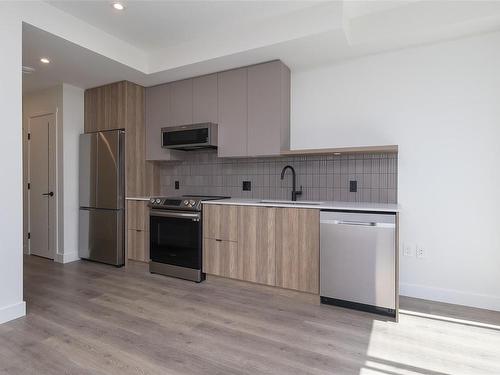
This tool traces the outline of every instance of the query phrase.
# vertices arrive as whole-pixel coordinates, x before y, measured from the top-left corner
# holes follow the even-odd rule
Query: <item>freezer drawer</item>
[[[82,258],[101,262],[118,266],[124,265],[125,257],[125,251],[124,214],[123,210],[89,209],[80,209],[79,218],[79,256]]]
[[[328,302],[376,312],[385,312],[391,315],[396,308],[396,256],[395,252],[396,229],[395,214],[352,213],[328,211],[322,211],[320,215],[320,293],[323,302]]]

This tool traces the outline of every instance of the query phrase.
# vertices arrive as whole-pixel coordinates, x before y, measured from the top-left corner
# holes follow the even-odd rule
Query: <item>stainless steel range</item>
[[[230,197],[218,196],[206,196],[191,195],[178,197],[152,197],[149,202],[150,212],[150,272],[200,282],[205,279],[205,275],[202,271],[202,201],[224,199]]]

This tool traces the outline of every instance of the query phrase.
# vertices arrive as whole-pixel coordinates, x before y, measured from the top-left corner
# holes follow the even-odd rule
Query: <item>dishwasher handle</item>
[[[343,220],[332,220],[324,219],[319,222],[322,224],[347,225],[352,226],[377,227],[394,228],[395,228],[395,224],[389,223],[382,223],[369,221],[365,221]]]
[[[335,222],[335,224],[343,225],[347,225],[366,226],[375,226],[378,224],[375,222],[366,222],[360,221],[342,220],[334,220]]]

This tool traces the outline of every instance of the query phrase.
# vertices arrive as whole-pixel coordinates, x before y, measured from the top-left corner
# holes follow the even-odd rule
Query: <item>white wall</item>
[[[2,57],[0,61],[0,106],[2,113],[2,135],[0,139],[0,168],[2,179],[0,186],[0,195],[4,197],[1,210],[0,221],[0,323],[25,315],[25,304],[23,300],[22,259],[22,138],[21,115],[21,60],[22,31],[20,18],[6,5],[0,3],[0,44],[2,48]]]
[[[67,263],[78,259],[78,214],[79,210],[78,179],[79,135],[83,133],[84,111],[84,90],[67,84],[63,84],[55,87],[23,95],[23,103],[24,163],[24,186],[25,188],[28,181],[27,166],[27,133],[28,121],[30,117],[51,113],[56,114],[56,156],[57,160],[55,189],[56,203],[56,235],[54,260],[61,263]],[[27,254],[28,210],[28,190],[24,188],[24,250]]]
[[[62,225],[64,235],[62,245],[63,251],[55,260],[65,263],[78,260],[78,241],[79,199],[79,135],[84,132],[84,90],[67,84],[62,84],[63,102],[63,146],[62,150],[63,176],[63,215],[64,219]]]
[[[405,295],[500,310],[500,88],[500,32],[475,37],[366,57],[301,72],[294,72],[292,78],[292,148],[303,148],[397,144],[400,148],[398,189],[401,208],[401,243],[424,247],[426,258],[401,257],[401,292]]]

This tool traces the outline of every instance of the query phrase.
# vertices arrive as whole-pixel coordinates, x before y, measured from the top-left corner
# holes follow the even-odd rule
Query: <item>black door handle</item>
[[[46,196],[50,196],[50,197],[54,196],[54,193],[52,192],[48,192],[50,193],[43,193],[42,195]]]

